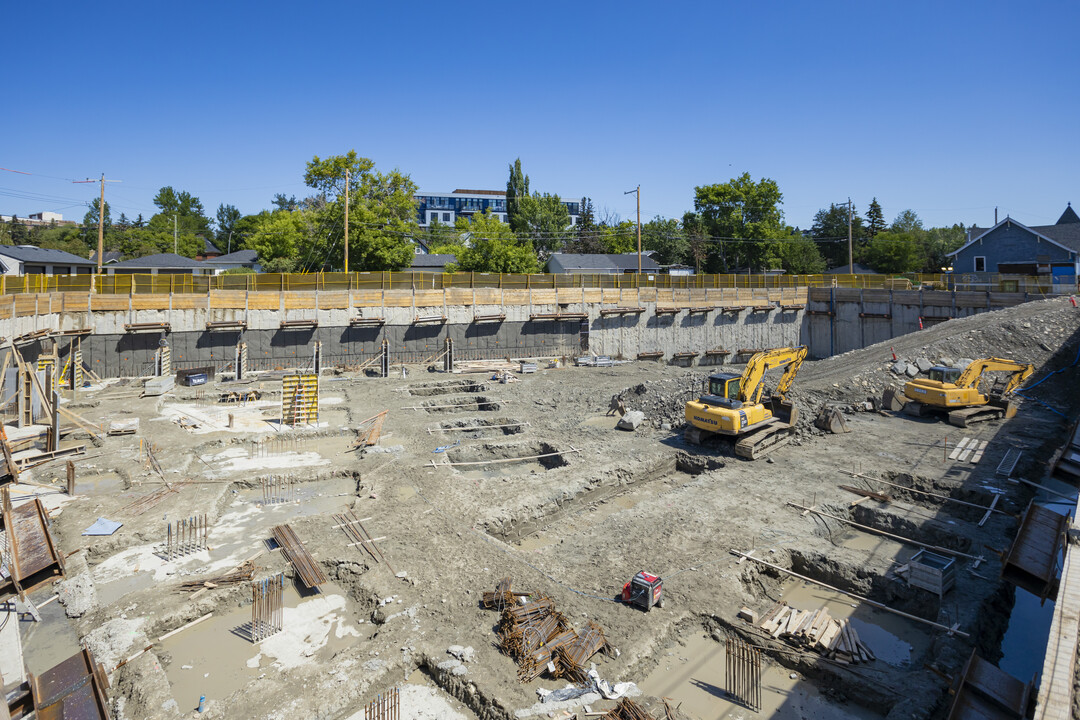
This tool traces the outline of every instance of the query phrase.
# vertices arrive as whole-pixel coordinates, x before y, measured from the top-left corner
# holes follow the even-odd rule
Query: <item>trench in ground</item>
[[[502,406],[491,398],[486,396],[478,395],[456,398],[446,398],[442,397],[422,403],[420,407],[430,414],[438,414],[465,411],[475,411],[488,412],[501,410]]]
[[[410,387],[408,391],[410,395],[423,397],[465,393],[476,393],[488,390],[488,385],[472,380],[455,380],[450,381],[431,383]]]
[[[518,434],[525,431],[526,423],[506,417],[492,419],[476,418],[463,418],[454,420],[442,421],[436,426],[437,430],[450,431],[446,433],[450,437],[473,438],[487,437],[491,435],[501,435],[505,436]]]
[[[548,527],[573,517],[574,531],[581,531],[584,525],[592,525],[617,512],[632,508],[645,497],[642,493],[647,489],[662,484],[674,489],[693,480],[700,474],[723,467],[722,463],[710,458],[694,455],[679,455],[666,458],[635,474],[625,471],[613,473],[607,480],[600,478],[580,492],[570,495],[563,493],[553,496],[528,518],[515,518],[485,525],[485,532],[506,542],[519,543],[523,550],[534,550],[558,541],[557,532],[547,533]]]

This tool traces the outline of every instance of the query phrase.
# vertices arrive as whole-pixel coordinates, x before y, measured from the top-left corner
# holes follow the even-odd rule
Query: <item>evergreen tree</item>
[[[868,209],[867,218],[866,233],[869,238],[873,238],[879,233],[885,231],[887,228],[881,207],[875,196],[871,202]]]
[[[514,163],[509,166],[509,178],[507,184],[507,221],[514,233],[521,232],[519,215],[521,199],[529,197],[529,177],[523,174],[520,158],[517,158]]]

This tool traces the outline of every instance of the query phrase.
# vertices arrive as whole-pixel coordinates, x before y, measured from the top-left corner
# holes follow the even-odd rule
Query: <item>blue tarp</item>
[[[109,520],[100,516],[92,525],[82,532],[82,536],[103,536],[112,535],[121,527],[123,523]]]

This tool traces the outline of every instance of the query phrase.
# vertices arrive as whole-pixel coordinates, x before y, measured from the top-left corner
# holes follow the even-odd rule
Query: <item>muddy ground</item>
[[[255,381],[264,399],[241,407],[217,402],[228,382],[142,399],[137,380],[82,393],[66,406],[94,424],[139,418],[139,433],[85,444],[74,499],[47,492],[61,549],[71,555],[60,598],[39,628],[24,622],[27,663],[35,673],[67,657],[82,638],[111,672],[111,696],[118,718],[191,716],[204,694],[206,718],[349,718],[376,694],[421,675],[462,718],[501,719],[538,713],[536,689],[564,686],[550,677],[520,685],[515,664],[494,645],[497,614],[480,606],[480,595],[509,574],[516,589],[550,596],[573,623],[598,622],[615,651],[594,657],[601,678],[636,682],[648,697],[669,696],[688,718],[738,717],[746,711],[724,699],[723,639],[735,635],[767,649],[763,717],[927,718],[941,716],[948,704],[947,682],[975,648],[995,661],[1013,598],[992,548],[1006,550],[1032,492],[994,473],[1009,447],[1025,452],[1015,474],[1038,482],[1066,427],[1060,414],[1076,414],[1078,371],[1069,368],[1034,388],[1015,419],[959,429],[938,420],[848,411],[849,434],[827,435],[809,425],[821,402],[851,405],[901,382],[889,368],[899,358],[1015,357],[1037,363],[1033,382],[1072,362],[1078,348],[1080,313],[1065,300],[1049,300],[946,323],[883,345],[804,365],[793,392],[803,415],[795,441],[754,462],[735,458],[727,442],[688,447],[681,440],[682,404],[699,386],[707,371],[637,361],[609,368],[552,367],[503,385],[483,374],[449,375],[415,366],[388,379],[324,374],[319,428],[280,428],[280,378]],[[824,607],[853,617],[878,660],[847,667],[792,648],[735,617],[743,606],[764,614],[781,598],[802,609]],[[282,631],[257,645],[249,640],[251,589],[246,583],[191,593],[177,589],[181,582],[219,576],[253,557],[259,579],[283,571],[288,581]],[[942,598],[911,586],[896,571],[919,549],[804,512],[792,503],[979,558],[957,557],[956,586]],[[318,591],[305,589],[269,538],[272,526],[289,522],[329,579]],[[734,549],[964,633],[951,635],[798,581],[731,554]],[[167,522],[204,513],[210,522],[209,547],[169,561],[160,555]],[[614,601],[624,583],[643,568],[665,578],[665,604],[646,613]],[[378,561],[353,542],[333,516],[347,509],[360,518],[384,554]],[[350,450],[359,422],[389,409],[378,448]],[[616,393],[647,419],[635,433],[617,430],[607,406]],[[290,475],[296,483],[285,503],[262,504],[261,476]],[[984,506],[1002,496],[984,524],[982,510],[866,481],[876,477]],[[989,442],[979,464],[944,457],[963,436]],[[124,523],[111,537],[86,537],[80,533],[100,516]],[[893,502],[861,501],[840,484],[884,490]],[[34,483],[63,482],[60,462],[33,471]],[[161,642],[157,638],[209,613],[212,617]],[[447,652],[452,645],[472,649],[463,662]],[[525,457],[540,459],[479,465],[453,465]],[[150,442],[163,478],[144,457]],[[601,699],[591,710],[609,709],[615,702]]]

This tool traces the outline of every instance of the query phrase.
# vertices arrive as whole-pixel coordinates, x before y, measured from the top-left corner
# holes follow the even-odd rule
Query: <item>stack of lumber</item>
[[[467,373],[487,373],[499,370],[510,370],[515,371],[519,369],[519,365],[507,359],[505,360],[487,360],[465,361],[456,361],[452,372],[456,374]]]
[[[827,608],[812,610],[800,610],[780,601],[767,613],[759,624],[760,628],[775,639],[781,639],[794,646],[809,649],[842,664],[871,662],[877,658],[860,639],[855,629],[847,619],[836,619],[831,617]]]
[[[615,707],[602,716],[601,720],[654,720],[653,716],[632,700],[623,697]]]

